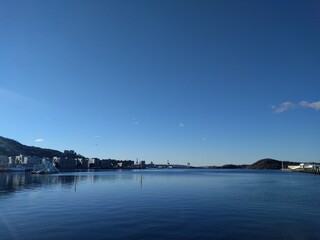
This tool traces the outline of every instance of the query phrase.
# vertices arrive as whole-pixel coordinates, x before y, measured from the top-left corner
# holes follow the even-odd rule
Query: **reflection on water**
[[[319,239],[317,232],[320,216],[319,206],[320,192],[320,177],[316,175],[301,174],[277,171],[229,170],[141,170],[143,171],[66,172],[53,175],[33,175],[26,173],[0,173],[0,239],[16,239],[20,240],[51,239],[127,239],[131,240],[150,239],[154,240],[171,239],[187,240],[196,239],[227,239],[231,240],[254,239],[264,240],[277,239]]]
[[[33,189],[46,186],[47,188],[51,185],[59,185],[63,188],[69,189],[74,188],[75,193],[77,189],[77,185],[81,184],[81,182],[93,182],[108,181],[112,182],[119,181],[128,181],[132,180],[137,176],[133,174],[121,174],[121,171],[113,171],[108,174],[108,172],[89,172],[74,172],[46,175],[47,174],[41,175],[33,174],[21,172],[16,172],[0,173],[0,195],[8,194],[25,189]],[[140,188],[142,188],[142,174],[140,177]]]
[[[141,174],[140,177],[140,189],[142,189],[143,179]]]

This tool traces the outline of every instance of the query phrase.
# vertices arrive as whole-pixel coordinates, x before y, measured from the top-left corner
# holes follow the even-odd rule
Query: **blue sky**
[[[282,160],[297,161],[320,161],[320,5],[318,1],[159,1],[12,1],[0,0],[0,135],[15,139],[25,144],[62,150],[73,149],[88,157],[127,159],[139,159],[161,163],[169,162],[196,165],[218,165],[228,163],[252,163],[261,158],[270,157]]]

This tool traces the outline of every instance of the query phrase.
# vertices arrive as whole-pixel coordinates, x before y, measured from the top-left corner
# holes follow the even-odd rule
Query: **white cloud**
[[[302,101],[298,104],[302,107],[305,108],[311,108],[316,110],[320,110],[320,101],[314,102]]]
[[[281,104],[278,106],[272,106],[272,109],[273,107],[275,113],[281,113],[295,108],[297,106],[293,103],[288,101],[286,102],[285,102]]]
[[[40,138],[38,139],[36,139],[35,142],[43,142],[45,140]]]
[[[96,135],[92,137],[96,138],[100,138],[102,136]]]
[[[275,113],[281,113],[290,110],[300,108],[310,108],[316,110],[320,110],[320,101],[310,102],[306,101],[302,101],[298,104],[293,103],[289,101],[288,101],[276,106],[272,106],[272,110],[273,108]]]
[[[185,126],[180,120],[179,125],[179,127],[184,128]]]

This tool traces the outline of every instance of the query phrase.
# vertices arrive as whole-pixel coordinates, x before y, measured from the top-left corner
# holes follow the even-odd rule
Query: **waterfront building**
[[[9,165],[18,165],[23,164],[24,158],[24,156],[20,154],[19,156],[10,156],[9,159]]]
[[[92,158],[88,159],[88,167],[91,168],[97,167],[100,160],[101,159],[95,158]]]
[[[15,157],[15,163],[13,164],[23,164],[24,162],[24,157],[21,153],[20,155]]]
[[[141,168],[145,168],[146,166],[145,161],[140,161],[139,164],[140,169]]]
[[[300,165],[288,165],[288,169],[293,170],[302,170],[306,169],[304,170],[319,168],[320,164],[308,163],[300,163]]]

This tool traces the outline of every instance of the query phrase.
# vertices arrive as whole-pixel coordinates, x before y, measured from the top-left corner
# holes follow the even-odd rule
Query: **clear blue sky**
[[[173,1],[88,1],[71,0],[65,1],[22,1],[0,0],[0,135],[15,139],[25,144],[62,150],[71,148],[88,157],[127,159],[139,159],[161,163],[166,162],[199,165],[218,165],[226,163],[252,163],[261,158],[270,157],[282,160],[301,161],[320,161],[320,1],[227,1]]]

